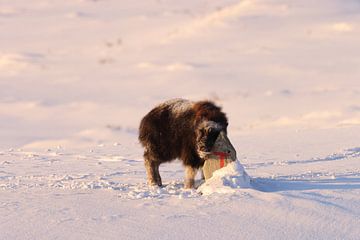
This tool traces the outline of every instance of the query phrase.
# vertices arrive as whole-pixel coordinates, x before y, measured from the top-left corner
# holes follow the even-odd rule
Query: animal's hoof
[[[148,186],[153,187],[162,187],[163,186],[161,182],[159,183],[160,182],[150,181],[146,184],[148,184]]]
[[[193,189],[194,187],[194,183],[195,183],[194,179],[188,179],[190,180],[185,180],[184,184],[184,188],[187,189]]]

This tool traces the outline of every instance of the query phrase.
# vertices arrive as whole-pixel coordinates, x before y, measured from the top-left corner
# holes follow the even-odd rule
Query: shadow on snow
[[[253,188],[260,191],[267,192],[293,191],[310,190],[345,190],[360,189],[360,177],[353,177],[349,178],[341,177],[342,178],[331,179],[309,180],[285,180],[281,179],[261,178],[257,178],[253,179],[252,184]]]

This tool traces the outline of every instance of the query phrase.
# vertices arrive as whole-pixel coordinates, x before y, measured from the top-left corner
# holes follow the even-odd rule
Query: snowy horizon
[[[356,0],[328,0],[310,1],[266,0],[177,1],[155,0],[146,1],[84,0],[51,1],[47,0],[0,0],[0,239],[135,239],[154,238],[175,239],[204,237],[211,239],[357,239],[360,234],[358,226],[360,213],[360,43],[360,2]],[[236,189],[230,194],[213,194],[205,197],[182,188],[184,169],[178,161],[160,167],[166,187],[154,191],[147,189],[142,149],[137,140],[138,126],[142,117],[157,104],[173,98],[183,98],[195,101],[209,99],[220,105],[229,118],[229,136],[238,154],[238,159],[254,182],[253,189]]]

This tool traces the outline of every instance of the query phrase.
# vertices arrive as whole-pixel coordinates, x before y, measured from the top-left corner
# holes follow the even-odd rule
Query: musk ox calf
[[[142,119],[139,129],[139,140],[144,148],[144,159],[147,176],[147,181],[149,185],[162,185],[161,177],[159,173],[159,165],[165,162],[168,162],[178,158],[182,161],[185,167],[185,180],[184,184],[185,188],[194,188],[194,180],[197,170],[204,165],[204,157],[210,152],[220,131],[227,131],[228,121],[226,115],[222,112],[220,108],[210,101],[204,101],[194,102],[182,99],[175,99],[162,103],[153,109]]]

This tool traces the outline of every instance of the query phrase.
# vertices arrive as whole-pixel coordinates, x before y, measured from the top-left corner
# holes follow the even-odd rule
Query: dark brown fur
[[[204,164],[204,159],[198,154],[202,152],[209,152],[221,129],[226,131],[228,123],[226,116],[215,104],[209,101],[191,102],[179,99],[163,103],[150,111],[141,121],[139,131],[139,140],[144,148],[144,159],[147,172],[148,182],[151,185],[162,185],[161,178],[159,172],[159,164],[171,161],[178,158],[182,161],[186,168],[186,172],[185,187],[193,187],[194,183],[194,179],[197,169]],[[181,105],[186,107],[181,109]],[[216,127],[214,128],[214,122]]]

